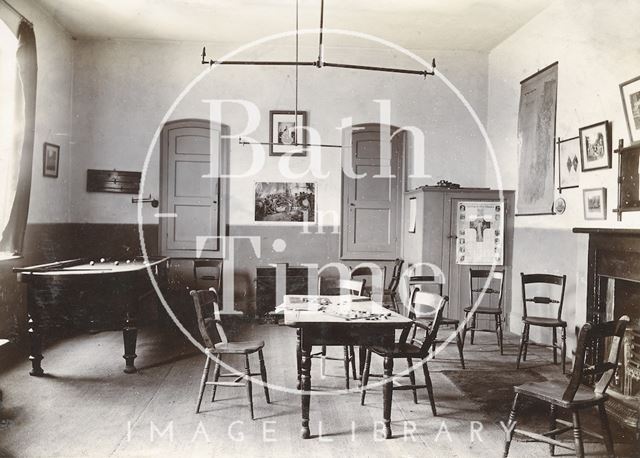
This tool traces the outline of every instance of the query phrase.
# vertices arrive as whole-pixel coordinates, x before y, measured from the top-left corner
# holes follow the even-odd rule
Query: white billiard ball
[[[95,265],[95,261],[91,260],[93,261],[89,261],[91,262],[89,263],[91,266]]]
[[[115,261],[114,264],[114,265],[118,266],[116,265],[119,265],[119,261]]]
[[[131,260],[127,259],[126,262],[128,264],[132,263],[131,262]]]
[[[105,258],[101,258],[100,261],[102,263],[104,263],[106,261]]]

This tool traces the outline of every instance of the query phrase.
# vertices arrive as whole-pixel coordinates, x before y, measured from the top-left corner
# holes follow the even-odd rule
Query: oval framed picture
[[[554,205],[554,212],[558,214],[562,214],[565,212],[566,208],[566,201],[563,197],[559,197],[555,200]]]

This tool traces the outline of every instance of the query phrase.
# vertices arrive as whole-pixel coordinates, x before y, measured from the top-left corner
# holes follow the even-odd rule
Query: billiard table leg
[[[41,366],[41,360],[43,359],[42,350],[42,339],[40,325],[40,318],[38,313],[34,307],[28,312],[28,332],[30,340],[30,352],[29,359],[32,364],[32,369],[29,374],[32,376],[43,376],[44,372]]]
[[[309,418],[310,404],[311,378],[311,351],[312,347],[304,342],[304,336],[303,339],[301,351],[301,383],[302,387],[301,400],[302,420],[301,435],[302,439],[306,439],[310,438]]]
[[[126,363],[124,372],[128,374],[138,372],[134,365],[134,361],[137,356],[136,351],[137,336],[138,330],[136,326],[135,320],[129,312],[127,312],[125,322],[123,329],[124,353],[123,357]]]

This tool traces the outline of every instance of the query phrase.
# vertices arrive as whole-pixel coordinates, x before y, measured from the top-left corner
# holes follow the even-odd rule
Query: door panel
[[[365,175],[360,178],[353,178],[343,175],[342,257],[346,259],[395,259],[400,251],[398,237],[401,211],[402,159],[404,152],[404,137],[402,133],[394,136],[390,147],[381,148],[380,126],[376,124],[368,124],[352,133],[351,142],[351,168],[358,175]],[[386,155],[385,160],[380,159]]]
[[[207,236],[215,237],[221,235],[219,196],[220,189],[221,153],[221,127],[212,127],[208,121],[194,120],[168,122],[163,131],[163,143],[161,175],[161,184],[163,191],[162,212],[168,214],[161,222],[161,252],[166,255],[192,257],[196,255],[196,243],[198,237]],[[210,256],[220,252],[220,241],[215,239],[207,241],[203,255]]]

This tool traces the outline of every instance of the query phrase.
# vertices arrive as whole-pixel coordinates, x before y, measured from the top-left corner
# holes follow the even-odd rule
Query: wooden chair
[[[213,287],[216,292],[220,293],[222,285],[222,267],[223,261],[218,259],[196,258],[193,263],[193,267],[194,289],[197,290],[207,289]]]
[[[367,266],[360,266],[351,270],[350,275],[350,279],[356,281],[365,280],[365,286],[363,290],[363,295],[373,298],[376,292],[383,294],[384,290],[384,283],[386,280],[386,266],[382,266],[379,271],[377,269]],[[379,275],[380,272],[382,275],[382,281],[379,286],[376,278],[375,280],[373,275]],[[373,289],[377,286],[381,287],[376,291]],[[368,282],[370,282],[370,287],[368,283]]]
[[[606,391],[617,369],[622,340],[629,320],[629,316],[623,316],[619,320],[592,325],[588,323],[583,326],[579,333],[573,369],[569,383],[566,387],[563,382],[553,381],[530,383],[514,387],[515,394],[508,422],[509,433],[505,442],[504,457],[508,456],[511,441],[514,433],[523,435],[535,441],[549,443],[550,453],[554,455],[555,447],[574,449],[569,445],[556,439],[559,434],[573,430],[576,457],[583,457],[584,453],[582,437],[583,433],[604,441],[609,456],[615,456],[614,447],[605,406],[608,397]],[[544,402],[550,405],[550,431],[540,434],[515,428],[519,397],[530,397]],[[588,344],[593,340],[605,339],[611,337],[609,345],[610,350],[608,360],[587,367],[585,360]],[[596,434],[581,428],[579,412],[592,407],[597,407],[599,413],[603,435]],[[572,422],[557,419],[557,407],[568,410],[572,413]],[[593,389],[580,384],[584,376],[597,379]]]
[[[553,339],[552,343],[554,364],[557,364],[557,350],[561,348],[562,370],[565,374],[566,348],[566,329],[567,323],[561,319],[566,281],[566,275],[560,276],[548,274],[527,274],[521,273],[522,285],[523,311],[523,322],[524,326],[517,361],[517,368],[519,368],[521,359],[526,362],[527,350],[529,342],[529,336],[530,326],[536,326],[552,328],[553,335]],[[544,285],[548,288],[560,289],[560,293],[554,298],[543,296],[528,297],[527,291],[529,285]],[[557,307],[557,313],[555,317],[535,316],[528,315],[527,303],[545,306]],[[560,348],[557,343],[557,328],[561,328],[561,335],[562,343]]]
[[[350,389],[350,365],[354,381],[358,379],[356,368],[356,362],[354,346],[343,346],[344,356],[341,358],[327,356],[327,346],[322,346],[320,352],[311,354],[312,358],[321,358],[321,376],[325,375],[326,360],[342,360],[344,364],[345,378],[345,383],[346,389]],[[341,292],[358,296],[363,296],[366,280],[350,280],[340,279],[338,285],[337,289]],[[318,291],[321,292],[321,279],[319,279]]]
[[[390,281],[387,287],[383,292],[383,306],[391,309],[397,313],[399,313],[397,298],[397,290],[399,286],[402,266],[404,262],[402,259],[398,258],[395,261]],[[386,306],[389,304],[391,306]]]
[[[431,275],[420,275],[418,276],[410,276],[408,280],[410,295],[416,289],[422,290],[431,287],[437,287],[439,296],[443,296],[443,279],[439,277]],[[465,369],[465,365],[463,351],[463,338],[458,330],[459,324],[460,324],[458,319],[451,318],[446,316],[448,310],[444,310],[440,325],[443,326],[453,326],[456,334],[456,343],[462,368]],[[414,319],[419,319],[423,321],[429,321],[430,317],[417,317],[411,305],[409,308],[409,318]],[[432,347],[435,351],[435,346],[443,340],[436,340],[433,343]]]
[[[267,374],[262,350],[265,345],[263,341],[253,341],[229,342],[221,322],[217,296],[216,291],[212,288],[208,290],[192,290],[190,293],[193,299],[197,318],[198,326],[206,348],[206,360],[198,394],[196,413],[199,413],[206,385],[213,385],[213,390],[211,402],[215,401],[216,390],[218,386],[233,387],[246,387],[247,396],[249,402],[251,418],[254,419],[254,412],[252,394],[252,376],[260,375],[262,380],[267,403],[270,403],[269,393],[267,385]],[[220,374],[221,367],[220,359],[224,355],[244,355],[245,363],[245,372],[236,371]],[[260,368],[260,373],[251,373],[249,355],[258,353]],[[215,362],[213,381],[208,381],[209,372],[212,358]],[[219,381],[219,377],[235,377],[235,381],[229,382]],[[217,333],[215,337],[214,325]]]
[[[467,332],[471,331],[470,344],[474,344],[475,332],[495,332],[500,350],[500,354],[503,355],[503,330],[502,326],[503,318],[502,302],[503,298],[504,271],[500,270],[479,270],[469,269],[470,289],[470,305],[464,308],[466,322],[463,334],[463,343],[465,342]],[[494,317],[496,329],[478,329],[476,323],[477,315],[486,315]],[[473,312],[474,304],[481,299],[481,302]],[[480,295],[484,295],[483,299]]]
[[[368,347],[366,351],[366,359],[362,382],[361,405],[364,405],[369,377],[379,377],[383,375],[370,373],[371,355],[374,353],[384,358],[384,378],[393,378],[394,359],[406,359],[409,369],[410,385],[395,385],[391,383],[385,386],[391,390],[387,400],[387,405],[383,407],[386,412],[390,412],[392,399],[392,392],[396,390],[411,390],[413,394],[413,400],[417,405],[417,389],[426,388],[429,396],[432,414],[437,416],[432,384],[426,359],[435,340],[441,322],[444,309],[448,301],[447,297],[427,292],[423,292],[416,288],[412,291],[410,303],[416,314],[416,318],[411,327],[403,330],[398,341],[389,346],[376,346]],[[417,385],[413,368],[413,359],[421,360],[425,381],[425,385]],[[420,320],[420,318],[430,318],[429,324]],[[419,335],[424,332],[424,336]]]

